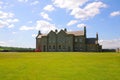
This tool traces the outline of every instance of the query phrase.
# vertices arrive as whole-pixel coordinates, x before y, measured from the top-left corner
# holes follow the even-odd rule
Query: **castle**
[[[100,52],[102,50],[102,46],[100,44],[99,46],[98,39],[98,33],[96,33],[96,38],[87,38],[86,35],[86,27],[84,27],[84,30],[80,31],[67,31],[67,29],[61,30],[58,32],[58,30],[52,31],[52,30],[47,34],[41,34],[41,32],[39,31],[37,36],[36,39],[36,50],[38,50],[44,52]]]

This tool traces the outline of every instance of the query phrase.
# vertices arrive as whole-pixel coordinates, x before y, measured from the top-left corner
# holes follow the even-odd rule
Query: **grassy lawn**
[[[46,53],[48,52],[40,53],[2,53],[1,51],[0,56],[0,80],[120,80],[120,53],[85,53],[65,52],[67,53],[62,52]]]

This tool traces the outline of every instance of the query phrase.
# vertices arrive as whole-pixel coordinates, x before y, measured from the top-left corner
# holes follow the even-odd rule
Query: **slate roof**
[[[84,31],[69,31],[71,32],[66,32],[67,34],[71,34],[75,36],[84,36]],[[47,36],[47,34],[41,34],[36,37],[37,38],[41,38],[43,36]],[[48,34],[49,34],[49,33],[48,32]]]
[[[84,35],[84,31],[73,31],[69,32],[65,32],[68,34],[72,34],[76,36],[79,36]]]
[[[41,34],[43,35],[38,35],[37,38],[40,38],[44,36],[48,36],[45,34]]]

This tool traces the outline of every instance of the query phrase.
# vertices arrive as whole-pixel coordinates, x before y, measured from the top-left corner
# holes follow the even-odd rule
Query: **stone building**
[[[36,39],[36,50],[38,50],[44,52],[76,52],[74,51],[79,52],[84,52],[88,51],[89,53],[89,51],[94,52],[98,52],[102,50],[102,46],[100,44],[99,46],[98,39],[98,34],[96,34],[96,38],[87,38],[86,35],[86,28],[85,26],[83,31],[67,31],[67,29],[61,30],[58,32],[57,30],[53,31],[52,30],[47,34],[41,34],[41,32],[39,31],[37,36]]]

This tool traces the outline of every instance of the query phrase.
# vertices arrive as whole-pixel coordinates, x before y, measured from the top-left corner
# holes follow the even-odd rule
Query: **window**
[[[51,43],[51,40],[49,40],[49,43]]]
[[[51,41],[54,43],[55,43],[55,40]]]
[[[63,46],[63,49],[65,49],[65,46]]]
[[[79,41],[77,40],[79,39],[75,38],[75,42]]]
[[[82,42],[82,39],[80,37],[79,42]]]
[[[53,49],[55,49],[55,45],[53,45]]]
[[[43,49],[45,52],[46,50],[46,46],[44,44]]]
[[[59,49],[61,49],[61,45],[59,45]]]
[[[51,46],[49,44],[49,49],[51,49]]]

